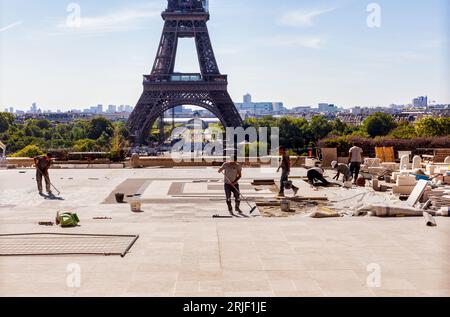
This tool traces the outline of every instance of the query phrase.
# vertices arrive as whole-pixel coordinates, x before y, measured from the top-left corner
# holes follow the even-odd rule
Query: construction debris
[[[428,226],[433,227],[437,226],[437,224],[433,216],[430,214],[426,212],[424,212],[423,215],[425,219],[427,227]]]

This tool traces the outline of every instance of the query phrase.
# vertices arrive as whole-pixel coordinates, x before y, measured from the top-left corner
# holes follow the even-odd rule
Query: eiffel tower
[[[150,131],[157,120],[167,111],[177,106],[186,105],[198,106],[210,111],[220,120],[224,127],[238,127],[242,125],[242,120],[227,90],[228,82],[227,76],[220,73],[211,43],[207,25],[210,18],[208,7],[208,0],[168,0],[168,8],[161,14],[164,21],[164,28],[151,74],[144,76],[144,91],[128,121],[127,126],[131,134],[133,146],[145,144]],[[174,70],[178,40],[180,38],[193,38],[195,41],[201,74],[175,73]]]

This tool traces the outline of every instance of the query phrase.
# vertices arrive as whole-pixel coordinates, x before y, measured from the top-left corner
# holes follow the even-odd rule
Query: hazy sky
[[[391,103],[409,103],[414,96],[428,95],[431,101],[450,103],[449,60],[449,34],[450,0],[411,1],[407,0],[387,0],[379,1],[345,0],[210,0],[211,19],[209,29],[221,72],[229,75],[229,89],[234,101],[240,101],[244,93],[251,92],[255,101],[282,101],[289,107],[327,102],[345,106],[368,105],[387,105]],[[84,108],[96,104],[136,104],[142,90],[142,75],[151,71],[163,24],[160,13],[166,6],[166,0],[85,0],[76,2],[81,8],[80,24],[67,10],[71,1],[55,0],[0,0],[0,110],[10,106],[25,109],[34,101],[48,109]],[[181,40],[176,71],[189,72],[199,70],[192,40]],[[381,27],[369,27],[368,16],[375,17],[369,21],[371,26],[376,25],[378,7],[381,11]]]

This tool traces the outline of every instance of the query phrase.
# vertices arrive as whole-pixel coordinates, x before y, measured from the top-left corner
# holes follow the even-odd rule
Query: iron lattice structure
[[[227,90],[228,84],[227,76],[220,73],[211,42],[207,26],[210,17],[207,6],[207,0],[169,0],[167,9],[161,14],[164,21],[164,27],[151,75],[144,75],[144,91],[128,121],[128,127],[131,133],[133,145],[141,145],[145,143],[150,130],[158,119],[168,110],[180,105],[192,105],[201,107],[210,111],[220,120],[225,127],[238,127],[242,125],[242,120]],[[174,73],[174,69],[178,42],[178,38],[193,38],[195,41],[201,74]]]

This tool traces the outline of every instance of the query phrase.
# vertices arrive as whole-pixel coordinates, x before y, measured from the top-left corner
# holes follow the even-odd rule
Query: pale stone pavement
[[[52,170],[51,175],[55,184],[62,192],[63,201],[44,200],[36,194],[33,170],[20,174],[18,170],[0,171],[0,233],[54,232],[108,234],[139,234],[140,238],[126,257],[79,256],[61,257],[0,257],[0,296],[450,296],[450,219],[437,217],[438,228],[427,228],[422,218],[381,219],[377,218],[354,218],[312,219],[300,216],[285,218],[257,218],[212,219],[213,214],[227,215],[225,203],[221,199],[220,183],[208,183],[216,186],[205,187],[204,183],[189,184],[189,179],[220,179],[216,169],[143,169],[139,170]],[[115,188],[128,179],[149,180],[142,188],[144,200],[148,200],[140,214],[131,213],[128,205],[104,204]],[[77,212],[81,220],[81,227],[70,229],[37,226],[38,221],[52,221],[58,209]],[[68,287],[67,280],[70,273],[66,270],[71,263],[81,267],[81,286],[77,288]],[[245,169],[243,184],[255,178],[273,178],[278,176],[256,169]],[[168,187],[154,185],[169,180],[186,183],[183,190],[175,195],[166,194]],[[373,264],[381,269],[381,286],[377,288],[367,282]],[[271,197],[268,192],[256,193],[246,188],[245,193],[249,196]],[[112,217],[112,220],[92,220],[102,216]],[[304,170],[295,170],[295,174],[301,175]]]

